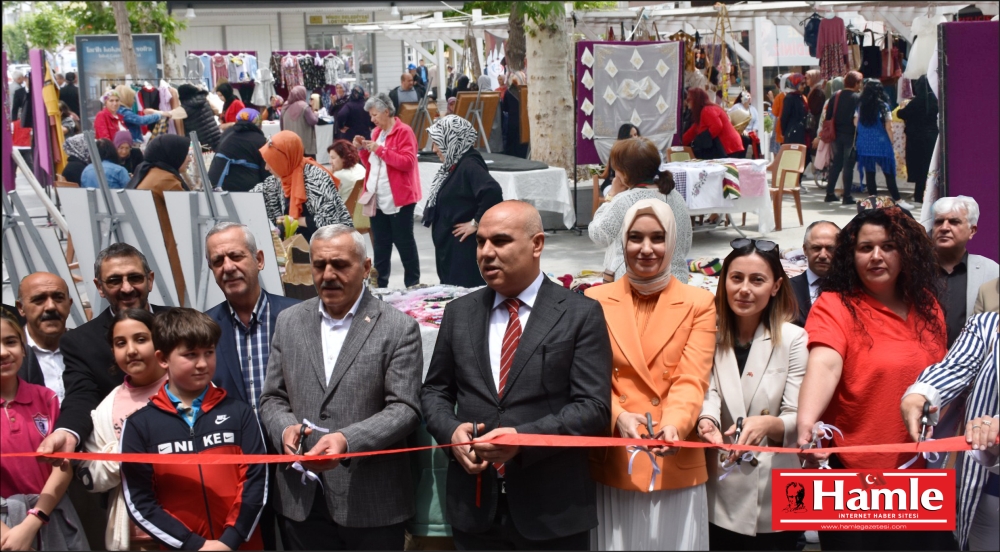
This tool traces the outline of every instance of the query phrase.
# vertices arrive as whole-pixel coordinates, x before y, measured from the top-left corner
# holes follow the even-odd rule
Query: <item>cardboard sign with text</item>
[[[774,469],[772,473],[772,530],[816,530],[821,531],[856,530],[954,530],[956,521],[956,487],[954,470],[786,470]]]

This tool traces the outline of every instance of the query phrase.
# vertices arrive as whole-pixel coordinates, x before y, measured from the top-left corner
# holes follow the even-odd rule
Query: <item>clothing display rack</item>
[[[338,50],[292,50],[288,51],[280,50],[272,51],[272,55],[276,54],[282,56],[291,55],[295,56],[306,55],[314,56],[319,55],[321,59],[329,55],[339,55]]]
[[[242,54],[247,54],[255,56],[253,57],[258,57],[256,51],[242,50],[190,50],[185,53],[188,55],[193,55],[197,56],[206,55],[212,56],[215,55],[234,56]]]

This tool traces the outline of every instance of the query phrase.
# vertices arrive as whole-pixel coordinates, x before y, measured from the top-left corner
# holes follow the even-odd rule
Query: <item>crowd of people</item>
[[[430,222],[436,235],[468,231],[460,223],[473,211],[454,213],[449,196],[476,198],[478,227],[448,253],[474,262],[485,287],[448,304],[433,351],[424,351],[416,321],[374,297],[365,284],[372,267],[362,236],[344,219],[325,220],[311,235],[310,264],[318,297],[300,302],[261,288],[264,257],[248,227],[225,221],[209,231],[206,260],[226,299],[205,312],[149,304],[154,277],[141,251],[120,242],[99,253],[94,281],[109,306],[86,324],[67,332],[71,284],[50,273],[32,273],[20,282],[16,313],[5,309],[0,330],[3,451],[193,454],[304,454],[317,459],[279,468],[257,464],[162,464],[22,458],[5,459],[0,474],[5,502],[3,548],[78,549],[93,547],[123,550],[155,547],[214,549],[313,549],[403,549],[408,520],[429,504],[406,454],[324,460],[319,456],[404,449],[420,423],[440,444],[453,444],[441,509],[458,549],[794,549],[800,533],[772,531],[770,470],[820,463],[855,469],[895,469],[908,461],[906,454],[754,454],[654,445],[633,450],[519,447],[488,442],[509,433],[653,438],[802,448],[812,444],[818,421],[838,427],[832,445],[903,443],[919,439],[923,404],[942,415],[933,435],[965,434],[974,449],[962,456],[956,532],[820,532],[823,549],[993,549],[997,541],[997,334],[998,264],[967,252],[980,212],[975,200],[961,196],[936,202],[931,236],[899,206],[864,210],[843,228],[822,220],[807,227],[803,242],[809,270],[789,279],[772,240],[736,239],[725,259],[716,296],[676,279],[672,262],[682,246],[678,215],[660,185],[627,203],[616,239],[624,274],[581,295],[549,280],[539,269],[546,241],[538,212],[525,202],[502,201],[490,184],[467,121],[433,129],[433,147],[458,169],[438,177]],[[267,195],[327,171],[305,162],[300,143],[281,133],[264,148],[264,161],[275,173]],[[654,181],[663,174],[641,175],[647,141],[637,137],[616,144],[615,179]],[[392,144],[391,107],[381,105],[389,142],[364,144],[369,157]],[[161,164],[187,156],[184,143],[174,152],[146,152]],[[970,392],[963,414],[944,408]],[[312,202],[325,186],[309,185],[303,204]],[[98,531],[79,519],[100,512]],[[107,492],[106,507],[91,498]]]

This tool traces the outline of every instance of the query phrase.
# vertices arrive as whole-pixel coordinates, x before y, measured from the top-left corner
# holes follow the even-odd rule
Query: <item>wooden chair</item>
[[[666,162],[678,162],[687,161],[695,159],[693,149],[687,146],[671,146],[666,151]]]
[[[801,188],[800,183],[805,166],[807,151],[807,146],[799,144],[784,144],[780,149],[777,157],[768,168],[772,176],[771,181],[770,192],[774,206],[775,228],[779,232],[782,228],[782,200],[785,195],[793,195],[800,224],[802,226],[803,222],[800,193]]]

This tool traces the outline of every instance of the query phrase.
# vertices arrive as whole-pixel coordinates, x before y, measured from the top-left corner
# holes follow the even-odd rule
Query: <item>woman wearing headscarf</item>
[[[348,101],[340,109],[335,116],[337,128],[337,138],[346,140],[353,143],[355,137],[360,136],[367,141],[371,135],[371,119],[365,108],[365,90],[356,83],[351,89]]]
[[[712,293],[678,282],[671,274],[671,261],[675,254],[676,223],[673,211],[659,199],[643,199],[627,210],[617,239],[625,253],[626,275],[613,283],[589,288],[584,294],[602,304],[613,348],[612,388],[610,431],[614,437],[637,438],[646,434],[646,413],[652,417],[654,438],[675,441],[692,438],[708,385],[716,342],[716,313]],[[591,456],[591,475],[598,484],[597,503],[599,526],[590,533],[592,550],[708,550],[708,515],[705,454],[700,448],[638,447],[632,452],[613,447],[595,449]]]
[[[169,118],[169,114],[152,109],[145,109],[143,114],[138,113],[133,110],[135,103],[136,93],[130,86],[122,84],[114,88],[120,100],[120,105],[117,112],[124,122],[125,126],[130,131],[133,143],[140,143],[143,141],[142,130],[142,126],[152,125],[164,118]]]
[[[127,130],[124,121],[119,113],[119,108],[121,105],[121,101],[117,91],[112,89],[105,92],[100,99],[104,107],[95,117],[94,122],[95,139],[105,139],[111,141],[119,130]]]
[[[164,197],[164,191],[185,191],[189,189],[182,176],[191,160],[189,153],[191,143],[190,139],[184,136],[167,134],[156,137],[150,141],[145,150],[145,160],[137,169],[129,183],[128,188],[152,191],[165,246],[167,251],[178,296],[184,300],[186,288],[170,219],[168,214]]]
[[[293,132],[285,130],[273,135],[259,151],[265,163],[265,168],[272,174],[250,191],[263,193],[268,218],[281,226],[286,215],[299,222],[299,231],[308,241],[315,230],[321,227],[337,223],[353,227],[353,222],[337,190],[338,185],[332,174],[313,159],[305,156],[301,139]]]
[[[117,162],[127,170],[130,176],[133,174],[139,165],[143,162],[144,158],[142,151],[138,148],[133,147],[131,132],[122,130],[116,133],[114,137],[113,142],[118,154]]]
[[[335,86],[335,97],[329,111],[330,114],[334,115],[346,104],[350,97],[350,91],[351,89],[349,85],[346,81],[338,81]]]
[[[64,143],[63,147],[67,157],[67,165],[63,168],[62,176],[69,182],[80,184],[82,173],[90,162],[90,153],[87,144],[85,135],[79,134],[67,139]]]
[[[437,271],[441,284],[452,285],[470,288],[485,285],[476,260],[477,244],[475,237],[479,220],[486,211],[503,200],[502,189],[491,175],[481,154],[474,148],[478,134],[470,122],[456,115],[449,115],[440,119],[428,129],[434,151],[443,163],[434,178],[423,217],[424,226],[431,227],[436,259]]]
[[[788,86],[780,115],[783,135],[785,144],[806,144],[807,124],[808,109],[803,92],[806,86],[804,76],[798,73],[794,73],[788,77],[787,82]]]
[[[280,112],[284,101],[279,95],[273,95],[269,101],[269,106],[261,113],[260,117],[262,121],[278,121],[280,118]]]
[[[225,191],[240,192],[247,192],[267,178],[270,174],[266,169],[260,150],[268,141],[259,127],[259,114],[255,109],[245,108],[234,116],[235,122],[232,127],[225,131],[219,144],[209,170],[209,181],[216,187]]]
[[[80,187],[85,188],[100,188],[95,166],[97,162],[101,163],[108,187],[112,189],[125,189],[129,181],[129,173],[117,163],[118,158],[117,151],[110,140],[98,139],[96,144],[100,159],[95,160],[83,170],[80,176]]]
[[[446,97],[452,97],[456,96],[460,92],[466,92],[470,91],[470,81],[469,77],[465,75],[461,75],[457,80],[454,88],[449,91],[446,91]]]
[[[317,115],[310,107],[308,103],[308,93],[304,86],[299,85],[292,88],[289,94],[287,103],[282,112],[280,119],[282,131],[290,131],[298,135],[302,142],[305,154],[315,159],[316,153],[316,145],[315,126],[319,120]]]
[[[594,243],[607,248],[604,260],[605,277],[607,281],[617,280],[625,276],[627,266],[619,238],[625,214],[634,203],[647,199],[655,199],[666,203],[673,213],[676,241],[672,246],[676,252],[671,261],[671,273],[683,283],[688,284],[689,270],[685,260],[692,243],[692,230],[690,216],[683,198],[675,188],[673,177],[661,164],[661,156],[655,145],[647,138],[637,137],[617,141],[613,146],[609,158],[609,164],[616,173],[611,189],[606,197],[607,201],[598,208],[588,226],[589,236]]]
[[[938,136],[938,100],[930,88],[926,75],[921,78],[913,82],[914,98],[897,112],[900,118],[906,122],[904,132],[906,139],[905,155],[908,179],[916,185],[912,200],[923,203],[926,180],[934,147]]]
[[[244,103],[237,95],[233,87],[230,83],[221,83],[216,87],[216,91],[222,98],[224,102],[220,118],[221,126],[221,130],[225,130],[235,124],[236,120],[236,114],[246,107]]]
[[[506,121],[506,129],[504,137],[504,154],[522,158],[527,158],[529,144],[521,142],[521,135],[520,114],[522,106],[522,97],[520,88],[523,83],[522,78],[519,74],[511,75],[508,91],[503,96],[501,103],[501,109]]]
[[[417,159],[417,140],[413,130],[394,115],[395,107],[387,94],[380,93],[366,100],[365,107],[376,126],[370,141],[357,136],[353,143],[358,150],[362,163],[369,169],[364,189],[368,200],[365,214],[371,217],[371,230],[373,235],[374,265],[378,273],[378,287],[386,287],[390,276],[392,247],[396,247],[404,268],[404,281],[406,288],[418,284],[420,279],[420,263],[413,231],[414,209],[422,194]]]
[[[201,90],[190,84],[183,84],[178,87],[178,97],[187,114],[187,118],[184,122],[184,132],[189,136],[195,131],[201,145],[212,150],[216,150],[221,134],[217,120],[208,102],[208,94],[207,90]]]

